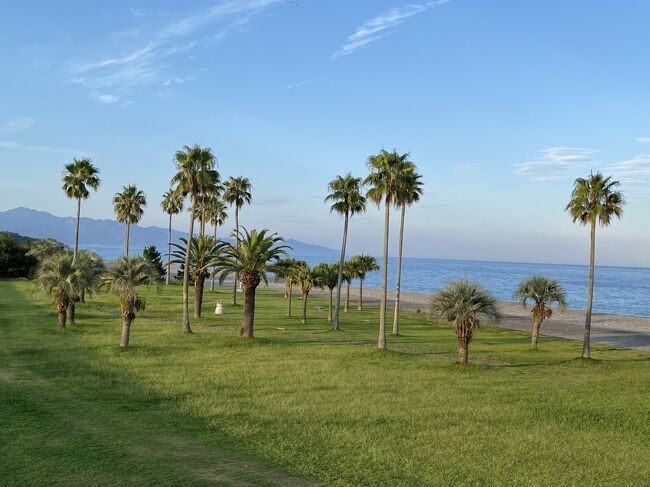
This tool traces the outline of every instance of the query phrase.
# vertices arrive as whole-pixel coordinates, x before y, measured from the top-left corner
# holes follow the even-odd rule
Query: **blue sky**
[[[369,0],[339,1],[300,0],[55,2],[3,1],[0,30],[3,71],[0,83],[0,211],[22,205],[70,216],[75,206],[61,193],[59,180],[63,164],[76,156],[90,156],[102,171],[103,187],[82,206],[85,217],[112,218],[111,196],[125,184],[137,183],[151,200],[142,223],[165,226],[166,219],[157,206],[173,172],[172,154],[184,144],[200,143],[215,150],[222,175],[247,175],[254,184],[254,204],[242,210],[242,223],[249,227],[269,227],[285,236],[334,247],[339,246],[341,222],[323,203],[327,182],[339,173],[366,174],[365,159],[382,147],[410,152],[426,181],[426,195],[407,215],[406,255],[428,257],[584,263],[587,259],[588,231],[571,223],[564,209],[574,178],[598,168],[620,179],[628,200],[624,218],[599,234],[598,261],[604,264],[650,266],[650,29],[649,1],[579,0],[532,2],[498,0],[400,1]],[[379,254],[383,217],[375,207],[351,222],[350,251]],[[185,229],[185,221],[178,217],[175,227]]]

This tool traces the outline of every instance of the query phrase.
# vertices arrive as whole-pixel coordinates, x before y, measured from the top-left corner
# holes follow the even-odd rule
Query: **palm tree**
[[[582,225],[590,225],[590,245],[589,278],[584,339],[582,354],[582,358],[590,358],[590,335],[594,280],[595,256],[595,235],[597,221],[603,228],[611,223],[612,217],[621,218],[623,212],[622,208],[625,203],[624,195],[615,189],[620,185],[619,181],[613,180],[611,176],[605,177],[598,171],[596,174],[591,174],[589,178],[576,178],[569,203],[567,204],[566,209],[570,214],[574,223],[577,222]]]
[[[61,329],[65,328],[67,321],[67,311],[71,302],[77,298],[79,291],[79,282],[81,277],[75,262],[75,257],[73,252],[67,251],[54,254],[44,259],[42,263],[38,266],[35,276],[35,285],[42,291],[53,298],[53,303],[57,310],[57,327]]]
[[[111,262],[108,268],[100,277],[100,287],[106,289],[111,293],[117,295],[120,300],[122,324],[120,347],[125,348],[129,346],[130,329],[137,312],[145,309],[145,299],[138,294],[138,287],[142,285],[148,285],[156,283],[158,279],[157,272],[140,256],[132,257],[125,256]]]
[[[333,289],[339,284],[339,274],[340,264],[333,264],[321,263],[314,267],[314,272],[318,275],[323,286],[328,288],[329,292],[328,321],[332,323],[333,317]],[[341,329],[338,326],[336,330]],[[333,326],[332,329],[336,329]]]
[[[548,278],[541,276],[533,276],[522,281],[514,295],[514,299],[521,300],[524,307],[530,299],[534,304],[531,311],[533,320],[531,349],[537,350],[537,345],[540,328],[544,319],[552,317],[552,304],[557,302],[561,309],[566,306],[566,294],[561,284],[554,279]]]
[[[468,345],[475,329],[479,327],[481,319],[485,318],[496,322],[501,318],[497,306],[497,302],[478,282],[471,282],[466,279],[450,281],[447,287],[438,291],[433,295],[430,306],[430,312],[432,316],[440,316],[454,323],[458,347],[458,362],[464,365],[468,363]]]
[[[105,269],[105,265],[103,259],[93,251],[82,249],[78,253],[75,263],[80,274],[79,286],[80,288],[79,298],[82,303],[85,303],[85,295],[86,291],[91,292],[95,286],[98,275]]]
[[[422,188],[421,175],[415,172],[415,165],[413,165],[413,170],[402,171],[395,197],[395,203],[401,210],[400,226],[397,267],[396,288],[396,294],[392,335],[399,335],[399,311],[401,287],[401,273],[404,233],[405,209],[409,206],[418,201],[422,193]]]
[[[287,316],[291,318],[292,306],[293,285],[296,281],[296,272],[301,267],[307,265],[305,261],[300,260],[296,260],[292,258],[287,258],[278,262],[274,267],[272,271],[276,277],[284,279],[285,283],[285,296],[288,300],[287,305]]]
[[[340,330],[340,311],[341,287],[343,280],[344,265],[348,232],[349,219],[352,215],[366,211],[366,199],[361,195],[362,179],[353,177],[350,173],[344,176],[338,176],[328,184],[328,188],[330,192],[324,200],[332,203],[330,210],[332,212],[336,212],[344,216],[344,226],[340,257],[337,275],[337,286],[336,309],[332,325],[332,330]]]
[[[344,262],[344,271],[342,277],[346,284],[346,293],[343,312],[348,313],[349,311],[350,297],[350,293],[351,285],[354,274],[354,270],[349,260]]]
[[[75,230],[73,255],[75,259],[78,252],[79,228],[80,220],[81,200],[89,198],[89,189],[97,190],[100,184],[99,171],[88,158],[80,159],[75,158],[72,163],[65,165],[63,176],[63,190],[68,198],[73,198],[77,200],[77,206]]]
[[[295,282],[300,286],[302,292],[303,304],[302,323],[307,325],[307,302],[309,294],[313,287],[319,288],[323,287],[321,276],[312,268],[306,264],[304,264],[297,268],[294,275]]]
[[[365,180],[365,184],[371,186],[365,196],[379,207],[383,203],[385,208],[384,223],[384,238],[382,268],[382,283],[380,301],[380,313],[378,349],[386,349],[386,316],[387,294],[387,273],[390,219],[390,209],[395,202],[395,198],[399,189],[399,182],[405,172],[412,171],[414,166],[408,159],[409,153],[399,155],[396,150],[389,152],[382,149],[379,154],[370,156],[367,161],[370,173]]]
[[[213,154],[209,148],[202,148],[198,145],[193,147],[186,146],[175,154],[177,172],[171,180],[172,187],[184,197],[190,195],[191,203],[188,234],[183,272],[183,331],[188,334],[192,332],[189,317],[189,271],[190,247],[193,236],[196,204],[196,197],[206,188],[217,184],[219,180],[219,173],[214,169],[216,160]]]
[[[240,231],[239,222],[239,210],[246,204],[250,204],[252,199],[252,186],[250,180],[245,177],[230,177],[224,184],[224,191],[223,200],[235,208],[235,228],[234,234],[237,240],[237,247],[239,244]],[[236,306],[237,292],[237,287],[239,280],[239,276],[236,272],[233,277],[233,285],[232,304]]]
[[[214,184],[204,187],[197,197],[197,208],[195,214],[196,218],[199,220],[200,230],[200,236],[205,235],[205,230],[207,222],[210,221],[210,212],[215,203],[219,200],[223,191],[223,187],[218,179]]]
[[[169,215],[168,229],[167,252],[166,280],[166,284],[169,285],[171,280],[171,249],[172,227],[172,216],[180,213],[183,209],[184,203],[182,194],[171,189],[164,193],[161,203],[161,207],[165,213]]]
[[[113,199],[114,209],[117,221],[125,224],[124,256],[128,257],[129,253],[129,235],[130,225],[139,223],[143,215],[144,209],[147,203],[145,194],[134,185],[123,186],[123,191],[115,194]]]
[[[217,241],[217,228],[224,225],[228,216],[226,211],[227,205],[219,198],[214,198],[208,207],[207,212],[207,216],[213,228],[213,238]],[[214,290],[215,284],[215,276],[213,275],[211,283],[211,290]]]
[[[354,273],[354,276],[360,280],[359,288],[358,309],[360,312],[363,308],[363,284],[368,272],[373,272],[379,270],[379,266],[375,257],[365,255],[353,256],[350,260],[350,265]]]
[[[237,235],[233,235],[239,243],[234,245],[228,242],[220,243],[220,250],[224,253],[218,265],[221,283],[230,274],[240,275],[242,284],[244,288],[244,300],[243,319],[240,334],[240,338],[254,338],[254,332],[255,292],[261,281],[268,283],[267,275],[283,256],[288,256],[287,251],[290,247],[283,245],[278,245],[284,240],[276,234],[269,234],[269,229],[247,231],[244,227]]]
[[[205,279],[210,275],[210,269],[217,264],[217,260],[219,256],[219,250],[216,239],[210,236],[198,236],[192,238],[190,249],[189,269],[194,279],[195,296],[194,303],[194,318],[201,318],[201,313]],[[186,260],[187,239],[181,237],[182,244],[172,244],[177,250],[172,253],[174,259],[172,262],[176,264],[183,264]]]
[[[65,246],[54,239],[47,238],[45,239],[40,239],[32,243],[27,254],[28,255],[36,258],[39,263],[42,263],[45,259],[50,257],[55,254],[65,251]]]

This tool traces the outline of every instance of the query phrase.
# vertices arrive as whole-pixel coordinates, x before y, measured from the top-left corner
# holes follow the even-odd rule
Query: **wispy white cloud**
[[[287,85],[287,89],[294,89],[303,87],[308,85],[312,83],[318,79],[320,77],[316,77],[316,78],[309,79],[294,83],[291,83]]]
[[[144,41],[141,33],[121,37],[130,40],[120,54],[108,56],[96,60],[76,61],[70,69],[70,81],[88,88],[94,98],[106,103],[114,103],[137,88],[155,86],[162,87],[196,79],[192,76],[185,76],[171,71],[174,60],[200,46],[223,38],[234,29],[249,22],[252,17],[287,0],[224,0],[208,9],[160,26],[152,31],[148,30]],[[113,91],[112,96],[117,96],[118,100],[97,96],[110,90]],[[144,11],[135,9],[130,12],[136,17],[147,17]],[[110,42],[111,48],[117,42]],[[139,46],[133,42],[142,42]]]
[[[18,118],[12,119],[0,124],[0,133],[7,134],[22,132],[27,130],[34,126],[35,122],[34,118],[28,117],[20,117]]]
[[[109,104],[118,102],[121,98],[120,96],[112,94],[92,94],[91,96],[96,99],[102,102],[103,103]]]
[[[93,155],[86,151],[63,147],[59,147],[47,145],[38,145],[18,143],[19,142],[4,140],[0,140],[0,149],[23,150],[37,152],[42,152],[65,155]]]
[[[631,159],[617,162],[606,168],[607,171],[613,174],[614,178],[623,182],[630,183],[647,183],[650,179],[650,154],[639,154]]]
[[[552,147],[541,151],[541,156],[535,160],[517,164],[514,172],[519,176],[523,176],[536,181],[544,181],[557,179],[566,171],[582,167],[588,163],[594,161],[594,156],[597,152],[596,150],[584,148]]]
[[[638,137],[634,140],[638,143],[650,143],[650,136],[644,136],[642,137]]]
[[[482,174],[483,172],[478,164],[458,164],[454,166],[454,170],[458,173],[462,175],[475,175]]]
[[[351,54],[359,49],[363,48],[389,34],[391,29],[402,23],[408,19],[432,8],[440,6],[452,0],[435,0],[417,4],[412,4],[401,7],[395,7],[371,19],[358,27],[354,33],[348,37],[343,47],[332,55],[332,58],[337,58]]]

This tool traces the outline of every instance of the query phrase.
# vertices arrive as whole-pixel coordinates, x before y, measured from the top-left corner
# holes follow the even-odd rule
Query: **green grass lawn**
[[[297,317],[286,319],[283,293],[259,290],[255,340],[241,341],[238,337],[241,308],[226,307],[226,315],[217,318],[211,313],[218,298],[229,304],[228,291],[206,292],[204,318],[193,321],[194,335],[181,334],[180,287],[145,290],[148,306],[133,324],[129,350],[119,351],[120,325],[117,299],[97,294],[78,307],[76,326],[57,333],[53,307],[26,282],[0,282],[0,485],[305,485],[310,482],[332,485],[648,485],[650,477],[650,354],[595,346],[592,361],[579,361],[580,343],[542,337],[539,352],[530,352],[528,335],[489,327],[480,328],[470,346],[470,366],[455,365],[455,338],[450,325],[427,321],[424,315],[404,313],[400,338],[389,337],[389,352],[375,351],[378,309],[343,314],[343,332],[329,333],[325,313],[313,310],[325,300],[310,299],[310,324],[303,326]],[[299,315],[301,301],[295,300],[295,315]]]

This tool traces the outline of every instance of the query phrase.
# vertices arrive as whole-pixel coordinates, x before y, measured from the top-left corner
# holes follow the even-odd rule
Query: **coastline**
[[[650,351],[650,317],[644,317],[593,312],[592,317],[591,338],[593,342],[627,348]],[[585,310],[566,308],[564,310],[554,309],[552,317],[543,323],[541,331],[542,335],[559,337],[582,341],[584,333]],[[502,314],[502,320],[492,326],[530,332],[531,324],[530,307],[524,308],[520,303],[500,301],[499,308]],[[401,292],[400,305],[402,310],[416,312],[427,312],[430,295],[423,293]],[[364,287],[363,294],[364,304],[376,306],[380,300],[380,289]],[[350,308],[356,309],[358,296],[358,287],[352,286],[350,294]],[[394,307],[395,291],[388,291],[388,308]],[[328,295],[327,290],[314,289],[311,293],[320,297]],[[283,283],[270,283],[268,288],[281,290],[285,288]],[[342,300],[345,300],[345,287],[342,291]],[[390,318],[392,324],[392,314]]]

